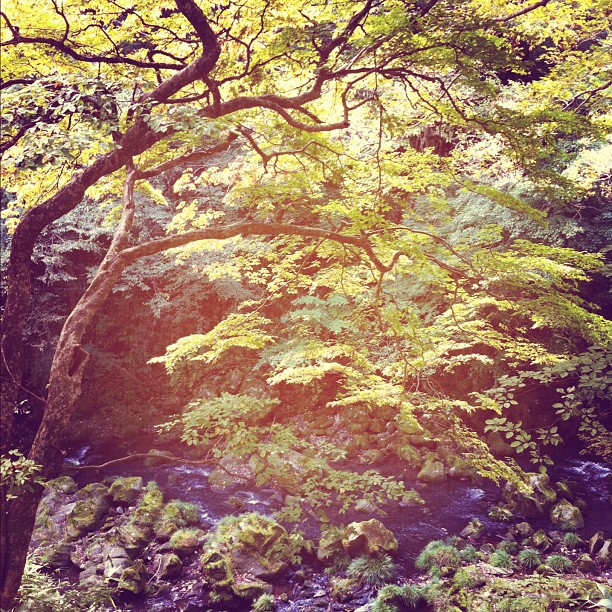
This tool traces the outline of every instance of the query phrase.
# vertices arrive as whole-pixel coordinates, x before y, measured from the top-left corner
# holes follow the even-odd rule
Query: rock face
[[[504,492],[504,497],[509,504],[513,512],[520,514],[528,518],[537,518],[545,514],[552,505],[556,502],[557,498],[556,492],[549,485],[549,476],[545,473],[529,473],[527,483],[532,489],[531,493],[521,491],[511,484],[506,485]]]
[[[346,533],[342,541],[343,548],[349,556],[353,558],[358,556],[365,555],[373,557],[381,557],[387,554],[395,554],[398,548],[398,544],[393,533],[384,526],[381,522],[376,519],[362,522],[355,522],[348,525],[346,529]]]
[[[561,501],[551,508],[549,515],[551,522],[555,525],[565,530],[575,531],[584,527],[584,521],[580,509],[573,505],[565,499],[562,499]]]
[[[604,531],[598,531],[589,539],[588,544],[588,551],[590,555],[596,554],[602,547],[605,541]]]

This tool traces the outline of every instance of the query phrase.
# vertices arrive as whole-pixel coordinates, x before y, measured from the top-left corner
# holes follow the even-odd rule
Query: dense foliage
[[[166,8],[148,0],[81,2],[37,0],[26,10],[15,0],[4,0],[2,11],[2,172],[3,240],[10,250],[3,295],[6,330],[2,339],[4,452],[20,445],[29,458],[13,454],[3,458],[3,497],[12,499],[13,480],[4,485],[5,466],[25,474],[50,474],[85,381],[109,414],[125,413],[124,406],[175,399],[162,416],[147,415],[164,431],[179,427],[182,439],[215,461],[231,454],[255,463],[259,483],[277,481],[275,459],[292,457],[302,482],[290,518],[303,506],[319,512],[331,497],[347,507],[359,491],[370,502],[405,498],[404,486],[372,472],[350,474],[333,466],[351,447],[367,451],[376,443],[408,448],[411,435],[428,437],[483,475],[525,486],[517,463],[491,457],[491,432],[509,443],[505,452],[538,464],[551,462],[550,449],[577,434],[586,449],[610,459],[611,327],[602,288],[611,275],[605,257],[610,241],[610,8],[604,0],[517,2],[368,0],[300,5],[272,0],[219,4],[181,0]],[[366,419],[383,423],[379,438],[358,439],[354,424]],[[347,432],[342,445],[332,444],[325,434]],[[158,377],[163,363],[174,389]]]

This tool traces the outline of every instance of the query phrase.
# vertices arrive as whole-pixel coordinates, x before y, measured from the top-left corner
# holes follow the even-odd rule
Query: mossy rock
[[[57,492],[61,493],[65,495],[69,495],[75,493],[78,488],[76,483],[72,477],[65,475],[49,481],[45,484],[45,488],[46,492]]]
[[[104,552],[104,577],[117,582],[122,578],[123,573],[132,563],[131,559],[126,549],[120,546],[111,546]]]
[[[131,520],[120,527],[119,532],[119,538],[121,542],[131,555],[134,556],[138,555],[154,538],[154,533],[150,527],[146,525],[141,525]]]
[[[66,534],[69,539],[76,539],[97,528],[102,524],[102,520],[110,508],[110,504],[108,492],[108,488],[100,483],[92,483],[77,492],[75,505],[66,517]]]
[[[504,497],[509,504],[513,512],[520,514],[528,518],[537,518],[546,514],[551,506],[557,501],[557,494],[549,485],[549,476],[545,473],[530,473],[526,475],[527,483],[532,489],[531,493],[518,490],[513,484],[507,484],[504,490]]]
[[[507,523],[511,522],[514,516],[512,512],[509,508],[497,506],[493,506],[489,511],[488,516],[491,519],[499,522],[503,522]]]
[[[146,586],[147,578],[147,574],[145,565],[143,559],[137,559],[131,566],[125,569],[122,573],[118,583],[118,588],[121,590],[128,591],[137,594],[142,592]]]
[[[460,537],[467,538],[478,539],[484,535],[486,531],[485,525],[478,518],[472,518],[468,524],[460,533]]]
[[[139,526],[152,530],[153,526],[160,518],[164,507],[163,494],[156,483],[150,482],[147,486],[147,490],[145,494],[138,504],[131,517],[130,521]]]
[[[142,477],[118,477],[109,488],[109,494],[115,504],[125,504],[129,505],[137,499],[143,490],[143,481]]]
[[[231,588],[235,596],[241,599],[252,601],[256,600],[264,594],[272,594],[273,590],[273,586],[266,582],[252,577],[241,575],[235,581]]]
[[[194,528],[188,528],[186,529],[180,529],[173,534],[169,541],[169,545],[173,552],[183,559],[196,552],[196,551],[200,546],[205,534],[202,530]]]
[[[565,499],[562,499],[561,501],[551,508],[549,515],[551,522],[555,525],[560,527],[565,530],[575,531],[584,527],[584,521],[580,509],[575,506]]]
[[[604,543],[596,555],[595,559],[602,567],[607,569],[612,567],[612,540],[608,539]]]
[[[534,533],[531,537],[529,541],[532,546],[540,551],[544,552],[550,549],[552,543],[550,539],[544,530],[540,529]]]
[[[418,480],[422,482],[440,482],[446,480],[447,477],[444,465],[441,461],[428,457],[425,461],[417,477]]]
[[[174,553],[157,554],[153,560],[154,575],[162,580],[166,580],[174,578],[180,574],[183,564],[180,558]]]
[[[288,566],[297,561],[304,542],[300,536],[289,535],[283,527],[271,518],[254,513],[231,517],[226,517],[220,521],[215,531],[209,535],[207,546],[226,554],[231,560],[232,568],[235,574],[249,574],[261,580],[273,579],[283,572]]]
[[[397,551],[398,547],[397,541],[393,533],[389,530],[377,519],[370,519],[369,521],[359,522],[353,522],[347,526],[342,543],[344,549],[349,556],[353,558],[363,555],[374,557],[381,557],[388,554],[394,555]]]
[[[391,445],[392,452],[401,460],[414,467],[420,467],[423,462],[420,452],[406,440],[400,440]]]
[[[496,602],[496,610],[508,612],[546,612],[553,610],[578,609],[585,599],[600,596],[595,583],[589,580],[577,579],[567,576],[560,577],[550,576],[535,576],[522,579],[492,578],[477,594],[473,601],[471,611],[491,611],[491,602]]]
[[[37,560],[43,567],[53,570],[61,568],[68,568],[72,566],[72,556],[75,550],[75,544],[68,542],[55,542],[43,547]]]
[[[200,522],[200,510],[196,505],[178,500],[172,500],[165,505],[162,510],[159,518],[153,526],[156,538],[160,541],[168,541],[176,531],[182,528],[193,526],[197,526]]]

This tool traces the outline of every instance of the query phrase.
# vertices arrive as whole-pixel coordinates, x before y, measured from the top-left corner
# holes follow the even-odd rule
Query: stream
[[[490,508],[501,500],[501,490],[491,481],[484,479],[474,483],[469,480],[449,479],[443,483],[422,484],[417,481],[415,472],[406,472],[404,464],[390,462],[377,468],[386,475],[402,473],[407,489],[415,488],[427,503],[424,507],[391,505],[383,515],[376,515],[394,534],[399,543],[398,562],[404,574],[412,573],[414,559],[428,542],[459,533],[472,518],[478,518],[485,524],[490,540],[502,539],[508,528],[507,524],[492,520],[487,516]],[[143,467],[141,460],[94,472],[82,472],[75,477],[80,485],[109,476],[142,476],[145,481],[153,480],[158,483],[167,500],[176,498],[196,504],[200,507],[203,522],[212,526],[221,518],[229,514],[252,511],[270,514],[281,507],[281,496],[273,489],[244,489],[232,493],[213,491],[208,484],[208,476],[213,468],[206,466],[167,464],[155,467]],[[612,514],[609,498],[612,493],[612,465],[576,457],[559,459],[549,470],[551,483],[562,481],[569,484],[576,497],[586,501],[587,507],[583,511],[586,526],[582,538],[588,538],[598,530],[608,531],[612,530]],[[96,464],[107,454],[84,446],[65,459],[68,465]],[[342,515],[333,512],[328,512],[330,520],[335,523],[368,520],[371,514],[352,512]],[[299,526],[307,538],[318,539],[320,530],[313,519]],[[535,528],[551,526],[545,518],[529,520]]]

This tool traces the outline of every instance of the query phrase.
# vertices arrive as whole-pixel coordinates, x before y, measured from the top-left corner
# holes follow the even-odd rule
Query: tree
[[[460,296],[468,285],[482,281],[482,271],[474,270],[474,251],[465,255],[425,226],[394,223],[392,210],[421,195],[433,200],[449,182],[540,218],[542,213],[520,200],[468,178],[458,156],[446,159],[427,150],[413,153],[402,134],[413,124],[416,149],[427,143],[425,128],[463,143],[475,138],[497,142],[507,164],[559,201],[577,198],[582,192],[558,172],[559,136],[600,138],[606,128],[599,105],[611,83],[604,59],[606,7],[586,2],[568,12],[569,3],[544,0],[523,7],[434,0],[413,3],[373,0],[306,6],[262,0],[246,8],[238,3],[199,6],[192,0],[175,0],[176,8],[161,8],[146,0],[135,3],[58,3],[52,0],[32,7],[35,24],[10,0],[3,6],[3,172],[5,188],[12,196],[4,215],[12,232],[3,318],[2,355],[2,453],[16,446],[12,435],[16,402],[23,389],[22,339],[31,290],[31,257],[41,232],[84,201],[88,207],[107,199],[124,208],[112,242],[92,283],[64,324],[51,369],[44,416],[28,454],[47,478],[57,469],[60,438],[76,405],[88,356],[80,344],[84,332],[127,265],[139,258],[197,241],[251,235],[300,236],[339,244],[376,274],[374,320],[379,317],[384,278],[410,257],[439,278],[440,285]],[[249,157],[242,173],[233,176],[239,222],[221,226],[210,213],[184,206],[175,225],[182,232],[142,244],[129,237],[136,212],[134,189],[155,197],[155,189],[143,182],[238,146],[259,158],[259,170]],[[8,499],[3,486],[2,605],[9,608],[19,585],[41,488],[37,484],[17,499]],[[518,89],[506,105],[500,97],[499,83],[537,80],[542,74],[561,73],[578,55],[582,61],[574,80],[582,88],[568,94],[543,77],[541,91]],[[355,151],[335,133],[374,135]],[[558,285],[573,272],[548,266]],[[525,54],[538,48],[540,60],[524,66]],[[598,266],[593,259],[574,261],[576,270]],[[503,268],[503,257],[492,257],[485,267]],[[559,265],[572,264],[570,255],[558,252]],[[543,13],[557,17],[542,28]],[[310,186],[306,169],[315,177]]]

